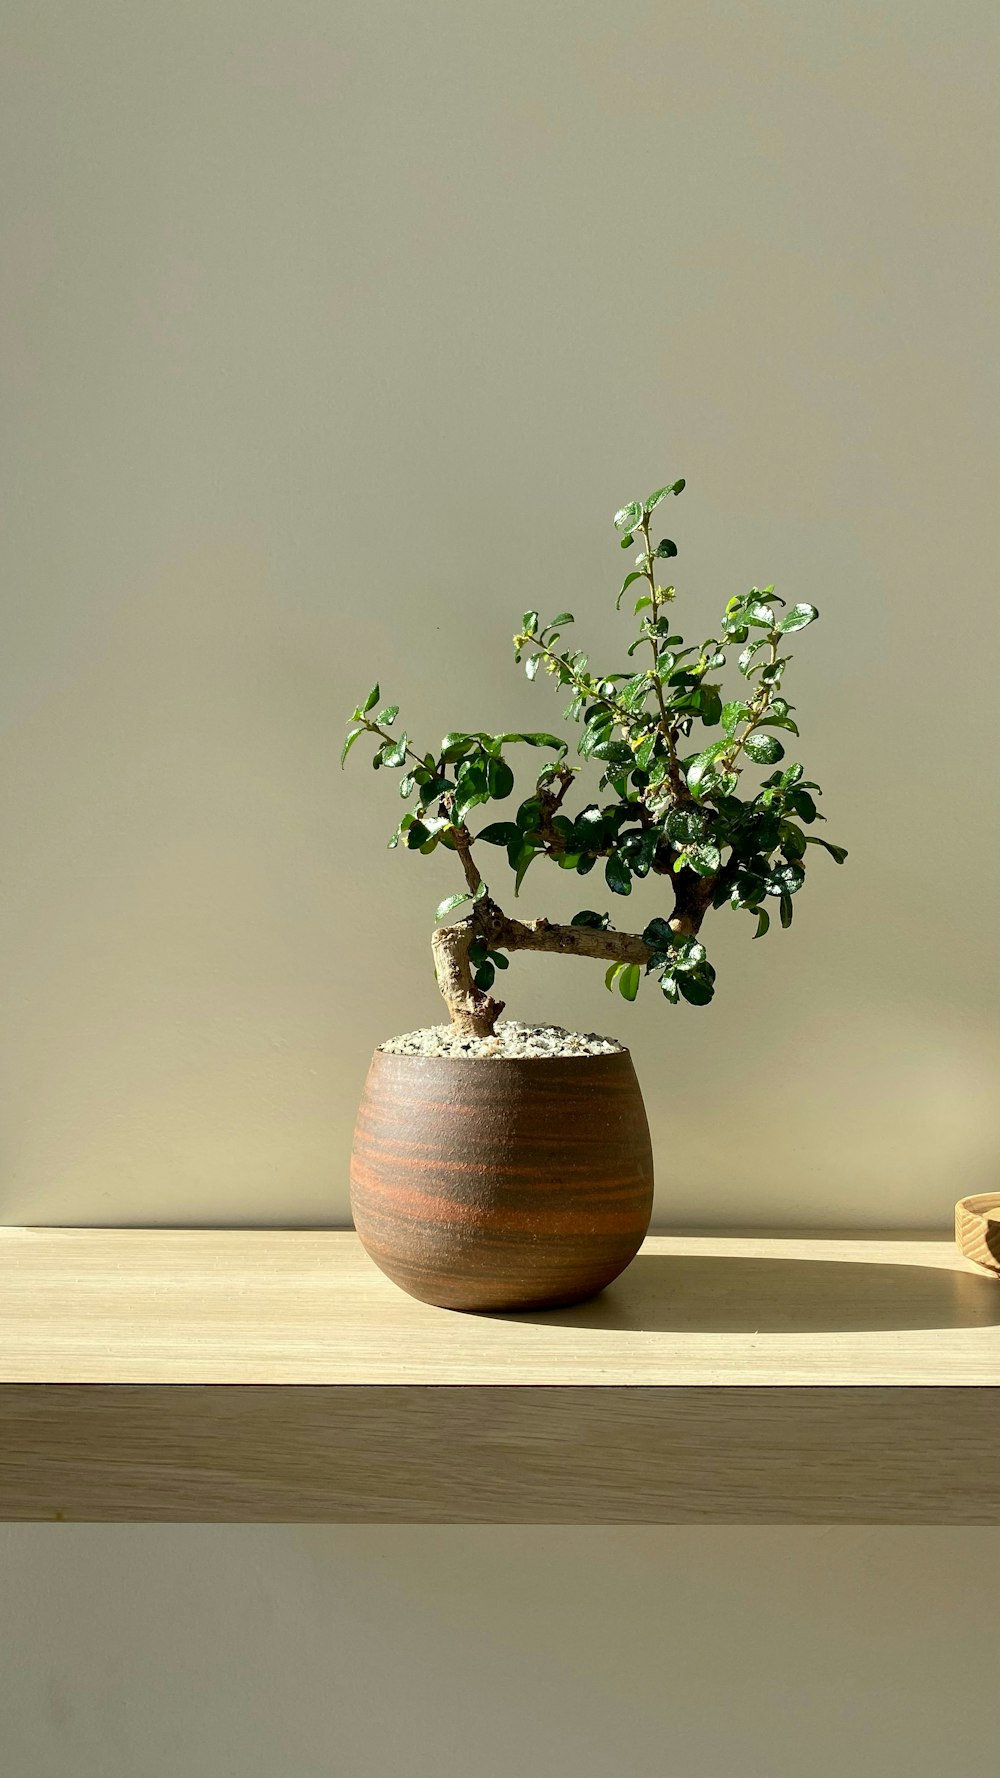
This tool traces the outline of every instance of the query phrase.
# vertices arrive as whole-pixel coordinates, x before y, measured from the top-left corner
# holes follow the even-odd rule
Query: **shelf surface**
[[[948,1239],[653,1235],[627,1273],[597,1299],[570,1309],[525,1315],[463,1315],[436,1310],[402,1295],[367,1259],[353,1234],[338,1232],[0,1229],[0,1519],[558,1523],[1000,1523],[1000,1283],[962,1259]]]
[[[405,1296],[376,1269],[351,1232],[0,1229],[0,1382],[342,1385],[842,1386],[868,1384],[942,1387],[1000,1385],[1000,1285],[961,1256],[949,1240],[654,1235],[627,1272],[602,1295],[575,1308],[523,1315],[467,1315],[435,1309]]]

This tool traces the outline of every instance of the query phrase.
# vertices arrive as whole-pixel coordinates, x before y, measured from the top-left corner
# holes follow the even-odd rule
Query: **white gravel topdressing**
[[[395,1054],[440,1057],[452,1056],[468,1059],[586,1056],[597,1056],[623,1053],[627,1047],[612,1038],[593,1033],[579,1034],[554,1025],[534,1026],[512,1021],[500,1021],[492,1037],[480,1038],[460,1035],[452,1025],[442,1025],[418,1030],[388,1039],[379,1046],[380,1051]]]

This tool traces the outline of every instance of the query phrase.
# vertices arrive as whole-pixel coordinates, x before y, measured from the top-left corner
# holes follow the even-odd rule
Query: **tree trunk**
[[[474,985],[468,950],[476,934],[476,928],[471,915],[448,926],[437,928],[431,938],[437,982],[455,1028],[464,1035],[480,1037],[492,1035],[496,1022],[504,1008],[504,1003],[495,1000]]]

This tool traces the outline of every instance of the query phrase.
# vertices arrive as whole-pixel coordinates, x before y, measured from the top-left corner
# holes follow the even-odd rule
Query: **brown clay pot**
[[[593,1295],[614,1279],[634,1257],[646,1233],[652,1208],[653,1172],[649,1133],[639,1086],[628,1052],[599,1056],[509,1059],[434,1058],[375,1052],[358,1115],[351,1169],[351,1197],[356,1228],[369,1255],[388,1276],[412,1296],[442,1307],[465,1310],[514,1310],[565,1305]]]

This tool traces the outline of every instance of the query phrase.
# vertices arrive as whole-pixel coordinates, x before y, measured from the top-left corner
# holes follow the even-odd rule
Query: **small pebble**
[[[541,1057],[592,1056],[623,1053],[626,1047],[614,1039],[594,1033],[575,1033],[555,1025],[535,1026],[513,1021],[500,1021],[491,1037],[479,1038],[463,1035],[450,1025],[441,1025],[422,1029],[388,1039],[378,1046],[381,1051],[394,1054],[436,1057],[455,1056],[470,1059]]]

